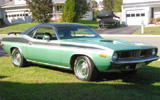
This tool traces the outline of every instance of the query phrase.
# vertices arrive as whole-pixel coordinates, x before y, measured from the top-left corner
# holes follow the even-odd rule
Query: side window
[[[34,29],[27,34],[29,37],[33,37],[34,33],[36,32],[37,28]]]
[[[44,37],[47,36],[49,37],[49,40],[57,40],[55,33],[56,32],[52,29],[54,28],[44,27],[40,27],[35,34],[33,38],[42,40],[46,40],[45,39]]]

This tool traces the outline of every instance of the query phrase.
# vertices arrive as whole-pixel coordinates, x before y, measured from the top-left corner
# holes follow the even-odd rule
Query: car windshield
[[[100,36],[92,30],[90,28],[86,27],[57,27],[58,34],[61,40],[62,39],[66,39],[79,38],[100,38]]]

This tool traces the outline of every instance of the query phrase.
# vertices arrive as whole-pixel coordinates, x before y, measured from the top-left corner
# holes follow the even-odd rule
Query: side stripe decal
[[[69,47],[74,48],[72,47],[79,48],[83,48],[86,49],[84,48],[89,49],[93,49],[104,50],[104,49],[96,47],[94,47],[82,46],[70,44],[66,44],[52,43],[48,43],[36,42],[32,42],[32,41],[30,42],[34,45],[38,45],[51,46],[57,46],[66,47],[71,48]],[[17,37],[19,38],[16,37],[14,38],[3,38],[2,41],[16,42],[25,43],[29,43],[30,41],[24,38],[21,38]]]

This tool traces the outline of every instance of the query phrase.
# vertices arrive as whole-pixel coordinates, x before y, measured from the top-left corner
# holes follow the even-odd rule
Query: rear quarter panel
[[[2,39],[1,45],[2,44],[4,44],[4,46],[2,47],[7,53],[11,55],[11,49],[16,47],[17,48],[22,52],[24,57],[27,55],[26,47],[27,43],[21,42],[15,42],[19,39],[23,39],[23,37],[13,36],[8,36],[3,38]]]

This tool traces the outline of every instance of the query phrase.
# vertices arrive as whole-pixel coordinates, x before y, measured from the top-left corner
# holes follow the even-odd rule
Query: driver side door
[[[33,62],[37,62],[41,63],[48,64],[60,65],[60,44],[56,37],[54,29],[51,27],[39,27],[37,30],[36,28],[34,33],[34,31],[28,34],[29,37],[29,34],[32,39],[28,44],[27,47],[28,54],[29,56],[29,60]],[[45,40],[43,37],[45,33],[48,33],[52,35],[51,40]],[[32,34],[34,35],[31,35]]]

